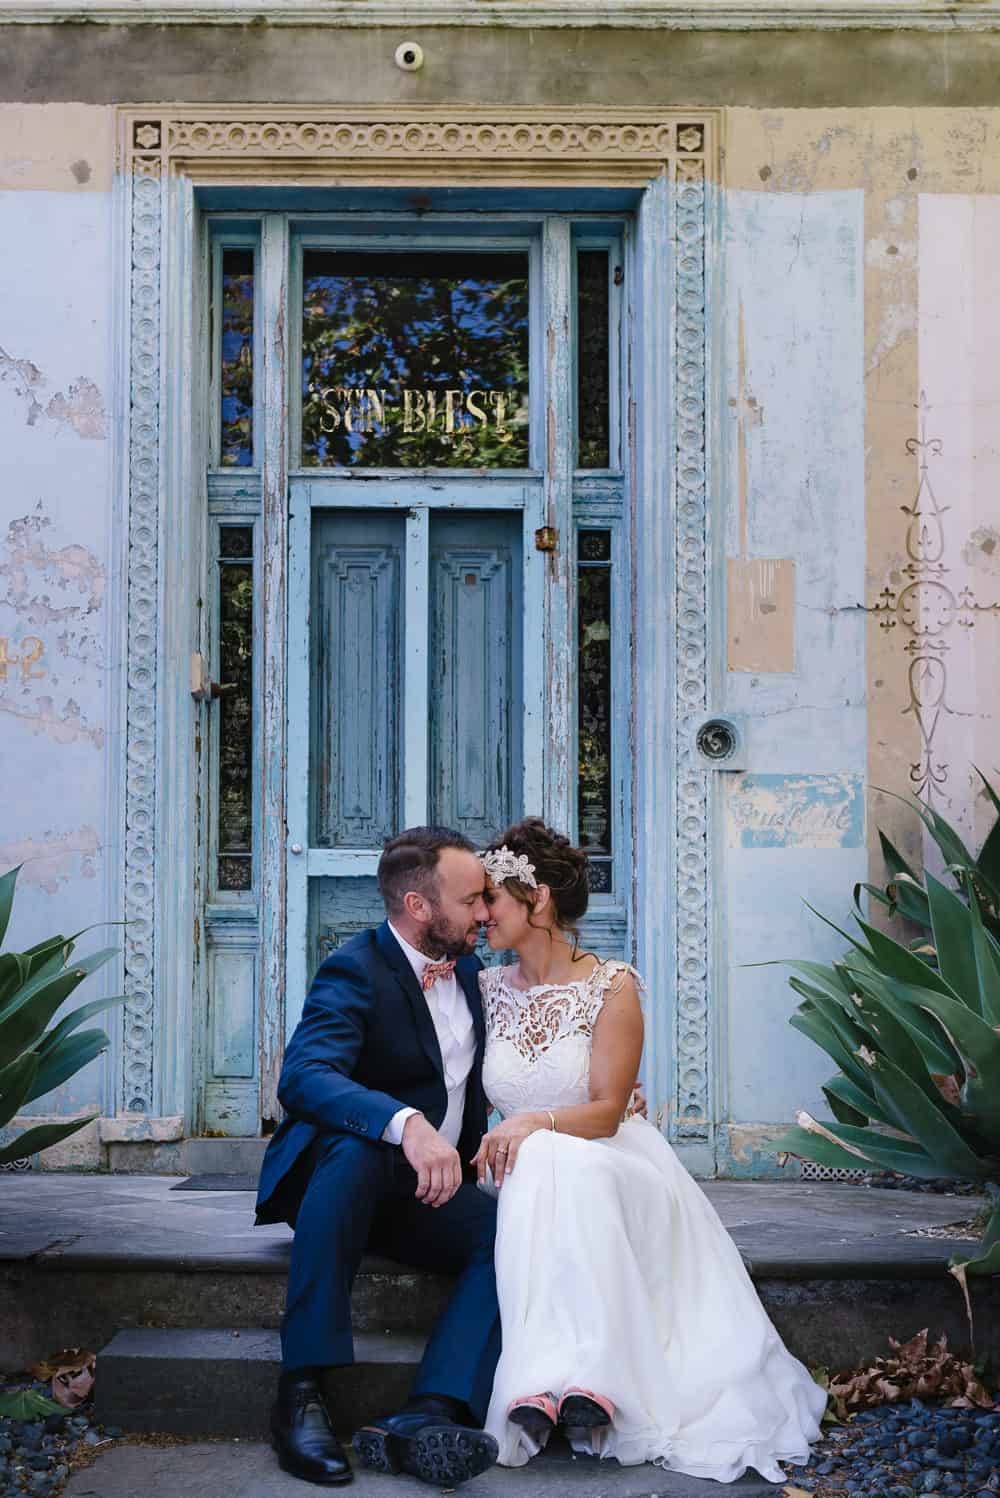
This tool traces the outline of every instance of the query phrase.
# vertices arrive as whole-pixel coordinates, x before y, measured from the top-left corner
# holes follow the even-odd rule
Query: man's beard
[[[459,929],[449,924],[441,912],[435,907],[433,918],[426,928],[421,945],[421,951],[426,955],[436,960],[446,959],[451,960],[469,954],[472,949],[467,940],[469,930],[467,926]]]

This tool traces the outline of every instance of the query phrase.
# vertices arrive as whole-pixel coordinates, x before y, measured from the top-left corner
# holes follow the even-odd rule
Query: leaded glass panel
[[[221,426],[220,461],[222,466],[251,466],[253,462],[253,327],[254,305],[254,255],[252,250],[227,248],[222,251],[221,351],[220,356]]]
[[[218,763],[217,879],[219,890],[241,892],[253,889],[252,834],[253,804],[253,666],[254,596],[253,532],[250,526],[222,526],[219,535],[219,665],[222,687],[219,698]]]
[[[606,250],[581,250],[577,256],[577,401],[578,467],[585,469],[610,467],[610,405],[609,256]]]
[[[303,257],[301,462],[303,466],[452,467],[520,468],[528,466],[528,264],[526,254],[446,253],[368,253],[306,249]]]
[[[611,695],[612,664],[611,651],[611,534],[609,530],[580,530],[578,537],[578,833],[581,846],[587,851],[590,861],[590,881],[593,891],[611,891],[611,856],[613,852]]]

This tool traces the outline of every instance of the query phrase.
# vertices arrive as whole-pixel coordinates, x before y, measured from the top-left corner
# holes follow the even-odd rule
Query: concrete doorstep
[[[319,1489],[282,1472],[269,1445],[257,1442],[202,1442],[164,1446],[119,1443],[96,1459],[92,1467],[73,1472],[64,1490],[65,1498],[309,1498],[310,1494],[340,1489]],[[431,1498],[435,1493],[455,1491],[463,1498],[589,1498],[734,1498],[775,1498],[782,1490],[752,1474],[722,1488],[718,1483],[671,1473],[650,1465],[622,1468],[615,1462],[575,1456],[563,1443],[518,1469],[496,1467],[454,1490],[439,1490],[405,1475],[390,1477],[355,1467],[354,1481],[344,1491],[354,1498]]]

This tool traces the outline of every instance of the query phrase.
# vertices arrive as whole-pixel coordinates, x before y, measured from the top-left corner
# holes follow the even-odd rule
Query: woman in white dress
[[[762,1307],[740,1256],[717,1215],[658,1130],[643,1117],[625,1115],[642,1050],[643,1024],[635,969],[578,950],[574,926],[588,907],[587,857],[535,817],[513,826],[482,856],[488,873],[489,943],[494,950],[517,952],[516,965],[485,969],[480,976],[486,1018],[485,1091],[503,1120],[485,1135],[476,1158],[481,1183],[498,1189],[497,1279],[503,1344],[485,1428],[499,1441],[499,1463],[518,1467],[537,1453],[558,1423],[577,1447],[629,1464],[651,1462],[693,1476],[733,1482],[749,1467],[775,1483],[785,1479],[780,1462],[806,1463],[825,1405],[825,1394],[784,1346]]]

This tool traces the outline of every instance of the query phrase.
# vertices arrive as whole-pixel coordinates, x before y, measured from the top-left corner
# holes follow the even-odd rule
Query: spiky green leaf
[[[23,866],[19,865],[0,876],[0,944],[4,939],[9,922],[15,891],[17,876]]]
[[[897,941],[856,916],[856,920],[868,939],[874,958],[885,973],[904,982],[935,988],[956,998],[960,997],[940,974],[919,956]]]
[[[17,999],[8,1005],[0,1019],[0,1057],[32,1046],[41,1037],[54,1013],[84,979],[100,968],[115,955],[116,949],[107,948],[74,962],[73,966],[56,976],[43,978],[41,974],[26,985]]]
[[[53,1049],[43,1057],[39,1057],[39,1066],[28,1096],[27,1101],[32,1101],[49,1093],[105,1051],[109,1043],[106,1033],[99,1029],[91,1029],[67,1036]]]
[[[958,1002],[929,990],[911,996],[910,1001],[918,1004],[937,1021],[960,1059],[964,1076],[961,1087],[963,1108],[995,1143],[995,1148],[1000,1152],[1000,1087],[996,1084],[1000,1073],[1000,1035],[980,1017]]]
[[[833,1116],[840,1123],[862,1126],[869,1124],[871,1114],[847,1102],[841,1095],[841,1087],[848,1079],[838,1076],[833,1078],[830,1082],[822,1087],[822,1091]],[[863,1096],[858,1088],[853,1091],[859,1096]]]
[[[955,994],[979,1014],[983,1012],[978,973],[973,946],[970,910],[966,902],[942,884],[931,874],[926,875],[926,884],[940,975]]]
[[[0,1127],[6,1125],[19,1111],[26,1101],[30,1100],[31,1088],[39,1067],[39,1058],[36,1052],[28,1051],[6,1066],[0,1074]]]
[[[118,995],[112,997],[96,1000],[75,1009],[44,1035],[37,1048],[43,1059],[71,1033],[87,1020],[104,1010],[125,1004],[127,996]]]
[[[801,1127],[792,1128],[768,1146],[769,1151],[792,1154],[817,1163],[864,1170],[874,1168],[887,1169],[925,1179],[935,1179],[944,1174],[938,1163],[913,1141],[880,1134],[873,1130],[839,1123],[830,1123],[823,1126],[836,1142]]]
[[[995,1162],[980,1158],[945,1116],[941,1108],[928,1098],[918,1085],[883,1055],[876,1054],[870,1064],[876,1096],[890,1115],[896,1127],[910,1136],[928,1156],[942,1167],[939,1173],[951,1175],[961,1179],[989,1180],[995,1169]]]
[[[983,922],[979,899],[971,879],[967,887],[969,920],[973,955],[979,991],[980,1011],[986,1021],[993,1026],[1000,1025],[1000,971]]]
[[[929,990],[888,977],[873,963],[867,963],[857,956],[851,956],[849,972],[857,983],[865,982],[871,991],[887,1005],[900,1023],[905,1026],[920,1049],[928,1071],[933,1074],[951,1074],[961,1067],[960,1059],[936,1020],[919,1006],[918,997]]]

